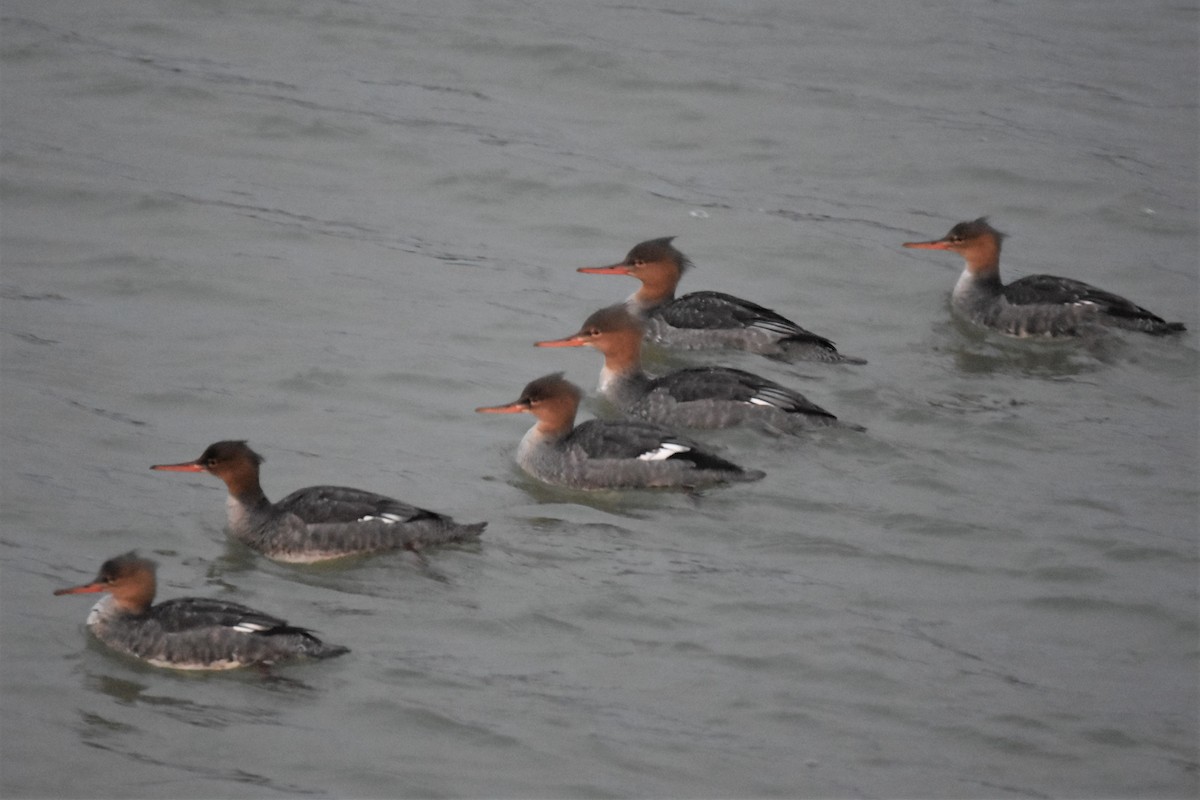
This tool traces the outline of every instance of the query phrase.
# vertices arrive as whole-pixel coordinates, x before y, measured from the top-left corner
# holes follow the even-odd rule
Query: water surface
[[[8,0],[2,36],[2,460],[3,791],[11,796],[120,797],[832,797],[1194,796],[1197,792],[1197,396],[1197,4],[678,3],[198,2]],[[632,280],[578,275],[575,267],[615,262],[638,240],[667,235],[697,263],[684,288],[726,290],[774,307],[871,362],[866,367],[790,366],[736,353],[722,360],[784,381],[869,432],[829,431],[791,440],[725,431],[704,438],[768,478],[703,495],[570,493],[536,485],[511,463],[526,418],[475,416],[473,407],[511,400],[532,377],[558,370],[590,389],[600,365],[594,352],[535,350],[532,342],[573,332],[588,313],[633,291]],[[279,566],[226,541],[222,487],[212,477],[150,473],[149,464],[189,459],[222,438],[247,438],[264,456],[268,495],[331,481],[381,491],[490,526],[481,545],[430,553],[430,569],[399,553],[336,567]],[[343,660],[281,670],[289,682],[244,675],[183,676],[130,663],[87,641],[84,600],[50,597],[52,589],[88,580],[104,558],[135,548],[160,560],[160,594],[223,596],[289,617],[354,650]],[[1071,345],[1002,341],[950,321],[946,299],[960,266],[950,255],[899,249],[984,213],[1006,232],[1005,275],[1066,274],[1123,294],[1194,330],[1168,341],[1133,335]]]

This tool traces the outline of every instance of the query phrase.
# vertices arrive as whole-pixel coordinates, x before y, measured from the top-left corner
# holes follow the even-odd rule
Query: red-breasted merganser
[[[224,441],[211,444],[196,461],[151,466],[155,470],[211,473],[225,482],[228,488],[228,525],[233,536],[252,548],[279,562],[309,563],[394,549],[419,550],[426,546],[478,539],[487,523],[459,524],[448,516],[369,491],[337,486],[317,486],[299,489],[276,503],[269,502],[259,483],[259,467],[263,459],[243,441]]]
[[[588,420],[575,427],[574,422],[582,391],[557,373],[531,381],[523,390],[518,400],[504,405],[476,408],[479,413],[532,413],[538,420],[522,439],[517,452],[517,461],[526,472],[544,482],[580,489],[675,488],[694,489],[727,482],[759,480],[764,472],[745,469],[701,449],[697,444],[666,429],[646,422]]]
[[[999,263],[1003,234],[992,227],[985,218],[958,223],[940,240],[903,243],[904,248],[944,250],[959,253],[967,263],[953,291],[951,303],[954,312],[971,322],[1016,337],[1042,336],[1046,337],[1079,336],[1102,325],[1161,335],[1187,330],[1181,322],[1169,322],[1124,298],[1076,280],[1048,275],[1032,275],[1005,285],[1000,280]]]
[[[663,347],[696,350],[734,348],[787,360],[801,360],[855,364],[865,364],[865,360],[840,354],[832,341],[807,330],[772,310],[732,295],[713,291],[694,292],[675,298],[676,288],[684,272],[692,265],[690,260],[671,244],[675,236],[640,242],[631,249],[623,261],[606,267],[585,267],[577,269],[580,273],[630,275],[643,284],[626,302],[627,308],[645,322],[647,339]]]
[[[660,424],[696,428],[722,428],[740,425],[757,425],[772,431],[794,433],[807,429],[839,424],[836,416],[816,405],[799,393],[773,381],[743,370],[716,366],[681,369],[658,377],[649,377],[641,368],[641,351],[644,326],[623,305],[600,309],[588,317],[578,332],[561,339],[538,342],[539,347],[592,347],[604,354],[604,365],[600,373],[599,392],[624,413]]]
[[[350,652],[346,647],[325,644],[308,630],[234,602],[204,598],[177,598],[153,605],[156,589],[156,564],[131,552],[105,561],[93,583],[54,591],[55,595],[108,592],[90,611],[86,624],[95,637],[113,649],[160,667],[188,670],[219,670],[255,665],[269,665],[283,660],[329,658]]]

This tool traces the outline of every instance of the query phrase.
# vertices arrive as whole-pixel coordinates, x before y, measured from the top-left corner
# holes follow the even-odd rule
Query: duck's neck
[[[241,476],[236,480],[227,481],[229,490],[227,501],[227,518],[230,529],[236,534],[245,534],[257,527],[272,515],[273,506],[263,492],[257,474]]]
[[[651,380],[641,368],[640,359],[627,357],[616,357],[606,354],[605,363],[600,372],[598,392],[607,399],[619,407],[623,407],[640,399],[644,396]]]
[[[681,274],[677,269],[670,268],[640,276],[642,280],[642,284],[637,291],[633,293],[627,301],[627,305],[639,311],[646,311],[668,303],[675,299],[675,293]]]

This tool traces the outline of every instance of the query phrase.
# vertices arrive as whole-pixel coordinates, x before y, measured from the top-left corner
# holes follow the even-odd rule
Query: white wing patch
[[[245,633],[254,633],[268,630],[270,626],[265,625],[248,621],[243,621],[231,627],[233,630]]]
[[[243,663],[235,660],[220,660],[209,662],[178,662],[155,658],[146,658],[147,663],[160,668],[169,668],[181,670],[227,670],[247,666]]]
[[[677,454],[689,451],[690,447],[682,444],[670,442],[664,442],[655,450],[644,453],[638,456],[638,460],[649,461],[656,461],[665,460]]]
[[[392,513],[386,513],[379,515],[368,515],[363,517],[358,520],[360,522],[380,521],[390,524],[394,524],[404,522],[404,519],[399,515]]]
[[[751,404],[763,406],[773,406],[774,404],[764,399],[757,397],[751,397],[748,402]]]

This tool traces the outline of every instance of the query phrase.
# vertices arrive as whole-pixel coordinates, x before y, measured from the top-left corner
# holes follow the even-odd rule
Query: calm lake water
[[[3,218],[0,341],[3,795],[22,797],[1194,797],[1200,792],[1198,631],[1198,88],[1196,3],[558,3],[6,0],[0,46]],[[696,264],[683,288],[726,290],[774,307],[870,363],[862,367],[787,365],[737,353],[714,359],[768,375],[866,429],[778,439],[746,431],[701,437],[767,479],[703,494],[583,494],[538,486],[512,463],[529,418],[476,416],[475,406],[511,401],[528,380],[557,369],[591,390],[601,362],[595,352],[533,349],[634,290],[632,279],[578,275],[576,267],[617,262],[636,241],[670,234]],[[428,569],[402,553],[336,566],[299,568],[272,563],[227,541],[223,486],[212,477],[151,473],[149,464],[187,460],[224,438],[247,438],[267,459],[263,483],[272,499],[317,482],[362,486],[490,526],[480,545],[430,552]],[[50,594],[90,578],[105,558],[134,548],[160,561],[160,596],[217,595],[285,616],[353,649],[345,659],[257,674],[181,675],[128,662],[90,641],[82,624],[91,600]],[[954,256],[899,248],[986,213],[1006,233],[1004,275],[1065,274],[1119,292],[1192,330],[1171,340],[1132,335],[1065,345],[999,340],[951,321],[946,300],[961,264]]]

